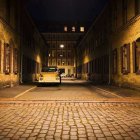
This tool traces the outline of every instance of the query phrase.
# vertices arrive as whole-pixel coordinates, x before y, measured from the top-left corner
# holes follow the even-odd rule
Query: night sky
[[[109,0],[29,0],[29,2],[27,6],[28,10],[32,17],[36,22],[41,21],[57,21],[61,22],[70,21],[74,22],[76,21],[83,22],[83,21],[87,22],[91,22],[100,12],[103,8],[107,2]]]

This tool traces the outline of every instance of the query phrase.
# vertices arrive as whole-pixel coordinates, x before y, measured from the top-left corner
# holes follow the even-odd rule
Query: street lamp
[[[60,48],[62,48],[63,50],[64,46],[63,43],[62,45],[61,43]]]

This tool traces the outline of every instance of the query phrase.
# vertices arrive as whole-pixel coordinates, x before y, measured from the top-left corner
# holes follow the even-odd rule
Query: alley
[[[58,1],[54,0],[0,0],[0,140],[140,140],[140,0],[62,0]]]

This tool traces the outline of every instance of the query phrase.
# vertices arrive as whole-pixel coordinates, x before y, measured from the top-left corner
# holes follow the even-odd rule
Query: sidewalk
[[[105,85],[97,85],[95,86],[101,89],[106,91],[107,92],[111,92],[117,95],[118,96],[125,98],[140,98],[140,91],[131,89],[123,88],[115,86]]]
[[[1,99],[8,98],[12,98],[16,97],[16,96],[21,94],[33,88],[33,87],[37,87],[34,85],[20,85],[10,88],[8,88],[0,89],[0,97]]]

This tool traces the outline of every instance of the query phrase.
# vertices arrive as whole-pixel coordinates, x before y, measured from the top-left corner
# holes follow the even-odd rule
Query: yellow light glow
[[[85,28],[84,27],[80,27],[80,31],[83,32],[85,31]]]
[[[64,48],[64,45],[62,44],[61,43],[60,48]]]

